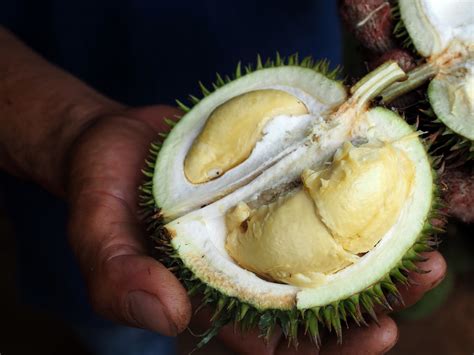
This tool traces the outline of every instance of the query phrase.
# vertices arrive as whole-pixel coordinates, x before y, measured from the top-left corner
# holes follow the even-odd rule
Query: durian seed
[[[193,184],[205,183],[222,175],[248,158],[256,144],[261,137],[265,125],[272,119],[278,116],[299,116],[308,114],[308,109],[298,98],[282,90],[267,89],[253,91],[235,97],[216,108],[209,117],[203,129],[193,144],[186,157],[184,164],[185,177]]]

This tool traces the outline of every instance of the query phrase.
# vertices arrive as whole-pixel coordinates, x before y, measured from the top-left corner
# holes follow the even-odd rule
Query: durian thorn
[[[380,66],[376,69],[365,76],[354,85],[350,90],[352,94],[350,101],[356,104],[356,107],[360,110],[368,104],[370,100],[374,99],[376,97],[387,87],[397,81],[406,79],[406,74],[395,61],[388,61]]]
[[[241,61],[239,61],[236,67],[235,72],[235,78],[237,79],[241,77],[242,75],[242,70]]]
[[[175,100],[175,101],[180,109],[181,109],[185,112],[189,112],[190,111],[190,107],[187,106],[179,100]]]
[[[283,62],[282,58],[279,52],[277,50],[276,54],[275,63],[276,66],[281,66]]]
[[[164,121],[168,126],[173,127],[177,124],[177,122],[172,120],[168,118],[164,118]]]
[[[379,303],[386,309],[390,311],[392,311],[392,308],[389,303],[385,296],[385,295],[382,289],[382,284],[380,283],[373,286],[374,295],[375,294]]]
[[[225,85],[226,84],[223,78],[222,77],[219,73],[216,73],[216,80],[215,85],[217,88]]]
[[[362,292],[360,296],[360,300],[362,305],[364,309],[370,316],[377,325],[379,325],[378,319],[376,314],[374,310],[374,307],[373,302],[371,298],[367,293],[363,292]]]
[[[339,309],[339,313],[346,326],[346,329],[350,328],[349,327],[348,323],[347,316],[344,304],[344,302],[339,302],[339,306],[338,304]]]
[[[360,307],[360,298],[359,294],[351,296],[350,299],[348,299],[346,304],[352,317],[356,323],[357,325],[364,324],[362,325],[367,325],[367,323],[364,318]]]
[[[201,81],[199,81],[198,84],[200,88],[203,95],[206,96],[210,95],[211,93]]]
[[[397,98],[409,92],[411,92],[422,85],[427,81],[433,77],[439,72],[439,68],[430,63],[426,63],[419,66],[408,72],[406,81],[400,82],[396,82],[387,87],[380,95],[384,104],[388,104]]]
[[[262,58],[261,58],[260,54],[257,54],[257,62],[256,69],[259,70],[264,68],[264,66],[262,62]]]

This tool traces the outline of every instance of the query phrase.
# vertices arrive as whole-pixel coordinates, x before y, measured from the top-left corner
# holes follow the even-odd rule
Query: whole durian
[[[421,260],[419,253],[430,249],[430,236],[437,231],[430,223],[437,210],[437,189],[430,159],[415,129],[394,112],[380,107],[369,108],[370,101],[393,82],[407,77],[395,62],[388,62],[366,76],[350,89],[350,96],[343,84],[335,79],[337,73],[328,71],[326,62],[314,63],[309,57],[301,61],[295,55],[286,60],[278,57],[263,64],[259,58],[256,68],[246,67],[243,74],[239,64],[233,79],[219,76],[212,92],[203,86],[203,99],[192,98],[193,108],[179,104],[187,112],[178,122],[168,121],[174,127],[163,141],[152,145],[151,154],[145,174],[148,180],[142,187],[142,202],[157,258],[173,271],[192,294],[201,294],[204,304],[214,307],[213,325],[200,344],[206,343],[225,324],[234,322],[243,328],[258,327],[267,338],[278,325],[291,342],[296,343],[299,329],[303,329],[318,345],[321,326],[333,331],[341,338],[343,323],[352,320],[362,325],[368,316],[375,318],[375,304],[390,309],[388,295],[399,297],[395,283],[407,283],[406,271],[417,270],[414,262]]]

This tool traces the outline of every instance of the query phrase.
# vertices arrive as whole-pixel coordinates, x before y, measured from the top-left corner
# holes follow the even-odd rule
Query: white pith
[[[430,211],[433,180],[428,158],[422,145],[417,138],[402,139],[414,131],[402,119],[390,111],[377,108],[370,111],[355,122],[343,116],[331,122],[316,120],[310,137],[298,144],[293,151],[257,176],[252,182],[204,208],[198,209],[175,220],[165,226],[173,237],[172,243],[184,263],[203,281],[227,295],[236,297],[259,308],[278,308],[285,309],[296,306],[301,309],[325,305],[359,292],[377,282],[392,269],[411,246],[419,235]],[[360,138],[378,139],[384,141],[396,141],[396,147],[403,150],[416,166],[416,173],[412,194],[403,209],[397,222],[382,239],[380,243],[356,263],[339,272],[328,276],[325,283],[314,288],[306,289],[269,282],[261,279],[252,273],[239,267],[227,254],[224,247],[225,238],[227,234],[224,217],[227,211],[241,201],[253,201],[263,191],[297,179],[304,168],[319,166],[328,160],[344,141]]]
[[[430,57],[439,54],[447,49],[453,41],[459,41],[468,46],[472,45],[474,41],[474,0],[399,0],[400,11],[402,19],[415,46],[419,53],[425,57]]]
[[[450,71],[446,73],[441,72],[429,85],[428,94],[431,105],[438,119],[442,121],[446,126],[454,132],[470,140],[474,140],[474,59],[473,57],[455,68],[450,69]]]
[[[171,132],[160,151],[155,169],[161,173],[154,175],[153,193],[166,220],[171,220],[211,202],[218,197],[218,192],[224,195],[249,181],[287,154],[295,150],[298,143],[304,140],[312,124],[346,100],[346,91],[342,85],[310,69],[298,67],[280,67],[260,70],[245,76],[226,85],[214,94],[203,99],[186,115],[186,119],[179,122]],[[261,89],[277,89],[285,91],[295,96],[305,104],[311,114],[298,117],[275,117],[264,128],[264,136],[257,144],[251,154],[246,160],[217,179],[201,184],[192,184],[186,178],[182,168],[187,152],[204,125],[206,120],[215,108],[234,97],[247,92]]]

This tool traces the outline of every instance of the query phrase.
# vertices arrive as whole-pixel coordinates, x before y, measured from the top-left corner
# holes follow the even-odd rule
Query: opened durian
[[[405,78],[405,73],[394,63],[387,63],[365,77],[352,88],[350,98],[342,84],[334,79],[335,72],[327,73],[326,65],[306,59],[300,63],[292,56],[286,63],[279,57],[275,62],[259,63],[255,72],[248,68],[243,76],[239,65],[234,80],[220,78],[212,93],[204,88],[203,100],[192,98],[195,104],[192,110],[181,104],[186,113],[173,128],[162,144],[154,144],[146,173],[149,180],[143,187],[143,203],[157,251],[157,258],[174,271],[191,293],[201,293],[204,304],[216,308],[212,327],[201,343],[207,342],[226,323],[235,322],[246,328],[258,326],[268,338],[277,324],[291,341],[296,342],[298,329],[304,329],[318,344],[321,325],[334,331],[341,337],[341,323],[353,319],[359,325],[367,314],[374,318],[375,303],[390,308],[386,295],[398,296],[395,282],[407,282],[406,271],[413,270],[421,252],[429,249],[430,221],[435,209],[435,180],[428,155],[416,131],[394,112],[380,107],[369,108],[369,102],[394,81]]]
[[[385,102],[389,102],[404,92],[408,92],[430,80],[427,91],[428,99],[437,122],[446,127],[440,135],[453,135],[458,138],[450,143],[446,140],[441,144],[452,150],[461,148],[465,148],[468,153],[463,155],[469,160],[474,158],[474,0],[398,0],[396,11],[399,21],[395,29],[396,36],[404,38],[405,44],[412,46],[420,56],[424,58],[424,62],[408,74],[408,79],[403,83],[397,83],[388,88],[382,95]]]

